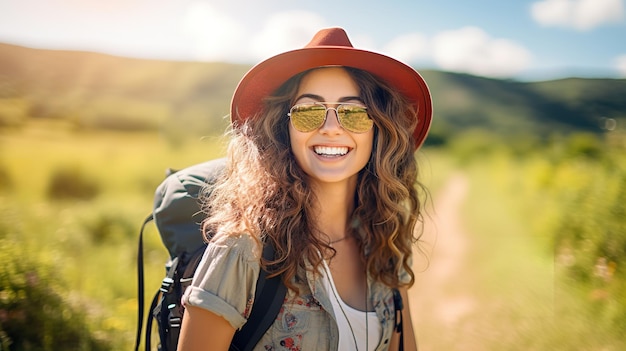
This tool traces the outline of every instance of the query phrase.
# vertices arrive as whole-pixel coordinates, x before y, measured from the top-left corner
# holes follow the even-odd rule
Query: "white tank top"
[[[347,305],[340,297],[335,285],[329,267],[324,259],[323,264],[324,268],[322,280],[332,305],[339,330],[339,342],[338,351],[371,351],[375,350],[382,335],[382,327],[379,322],[377,317],[376,312],[370,312],[360,311]]]

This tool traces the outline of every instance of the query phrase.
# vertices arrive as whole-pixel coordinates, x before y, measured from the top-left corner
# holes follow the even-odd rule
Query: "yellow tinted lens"
[[[373,127],[374,122],[367,113],[367,109],[361,106],[349,105],[341,105],[337,108],[337,112],[340,123],[343,128],[351,132],[358,133],[363,133],[368,131]]]
[[[290,114],[291,122],[295,129],[301,132],[310,132],[322,126],[326,115],[326,110],[324,105],[311,105],[298,105],[293,107]]]

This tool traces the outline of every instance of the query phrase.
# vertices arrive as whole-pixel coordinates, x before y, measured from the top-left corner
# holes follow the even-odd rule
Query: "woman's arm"
[[[404,351],[417,351],[418,348],[412,322],[409,303],[409,299],[407,291],[407,288],[399,288],[403,303],[403,308],[402,312],[404,347]],[[395,351],[399,350],[399,334],[394,332],[390,345],[389,349]]]
[[[180,336],[179,335],[178,348],[179,351],[195,351],[206,350],[227,351],[234,335],[235,330],[226,319],[209,311],[199,307],[191,306],[187,306],[183,319]]]

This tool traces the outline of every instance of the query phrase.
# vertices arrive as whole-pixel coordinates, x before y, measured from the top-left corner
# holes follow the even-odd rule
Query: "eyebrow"
[[[295,99],[294,102],[304,98],[309,98],[316,101],[320,102],[324,102],[325,100],[322,96],[314,94],[310,94],[306,93],[302,94]],[[355,100],[364,103],[363,99],[361,97],[357,96],[344,96],[346,97],[342,97],[337,101],[334,102],[344,102],[353,101]]]

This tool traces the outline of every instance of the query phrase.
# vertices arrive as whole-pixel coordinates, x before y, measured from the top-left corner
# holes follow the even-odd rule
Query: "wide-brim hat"
[[[348,66],[366,71],[381,79],[404,95],[414,106],[417,112],[418,123],[413,133],[415,141],[415,150],[423,144],[430,127],[432,118],[432,100],[428,86],[420,74],[409,66],[390,57],[374,52],[358,49],[353,47],[345,31],[341,28],[330,28],[320,30],[304,48],[285,52],[264,60],[250,69],[243,77],[236,88],[231,101],[231,122],[235,127],[247,119],[254,117],[262,111],[264,106],[264,99],[272,93],[292,76],[310,69],[325,66]]]

